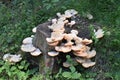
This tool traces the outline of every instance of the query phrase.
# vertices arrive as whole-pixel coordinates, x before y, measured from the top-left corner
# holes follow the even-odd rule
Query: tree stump
[[[37,47],[41,50],[43,54],[39,56],[41,57],[40,58],[39,69],[40,73],[44,74],[48,73],[47,71],[51,72],[49,73],[54,73],[58,71],[59,69],[58,61],[59,57],[60,56],[55,57],[51,57],[47,55],[48,51],[50,51],[54,50],[54,47],[49,46],[47,43],[46,38],[51,36],[51,31],[48,27],[48,25],[50,25],[53,23],[49,21],[50,22],[46,22],[37,26],[37,30],[33,43],[33,45]],[[91,24],[95,27],[100,27],[94,23],[91,23],[89,20],[79,16],[74,16],[76,17],[72,17],[71,19],[72,21],[72,19],[76,21],[76,24],[72,27],[65,26],[65,33],[69,33],[72,29],[78,30],[79,34],[78,32],[78,36],[84,38],[89,38],[87,39],[91,38],[90,35],[90,29],[89,27]],[[63,57],[64,59],[64,56]]]

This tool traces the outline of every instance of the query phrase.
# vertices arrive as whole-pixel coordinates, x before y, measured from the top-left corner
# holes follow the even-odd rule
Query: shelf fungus
[[[66,53],[72,53],[75,57],[79,57],[75,59],[78,63],[80,63],[83,67],[87,68],[95,65],[95,62],[93,62],[92,63],[91,58],[95,57],[96,53],[96,51],[95,50],[91,50],[89,46],[91,45],[88,45],[93,43],[94,42],[90,39],[84,38],[79,37],[78,34],[79,33],[78,30],[73,30],[75,29],[74,26],[76,24],[76,20],[74,20],[76,14],[77,16],[78,12],[76,10],[72,9],[68,10],[67,10],[63,13],[65,14],[57,13],[56,16],[57,14],[57,18],[51,20],[52,24],[47,27],[51,30],[51,34],[49,38],[47,36],[46,40],[48,44],[48,45],[53,46],[55,51],[54,52],[52,51],[48,52],[49,57],[50,56],[54,56],[52,57],[59,55],[59,52]],[[103,35],[104,31],[102,29],[98,29],[95,33],[96,38],[99,38],[103,37],[104,33]],[[71,65],[65,62],[63,64],[64,67],[68,67]],[[66,32],[65,28],[66,30],[69,26],[70,30],[71,31]],[[91,17],[90,18],[91,20]]]
[[[81,65],[85,68],[88,68],[94,66],[95,64],[95,62],[93,62],[89,59],[81,58],[80,57],[78,58],[77,56],[76,61],[81,64],[83,64]]]
[[[21,50],[25,52],[31,52],[37,49],[31,44],[24,44],[21,46]]]
[[[32,37],[28,37],[23,40],[23,44],[31,44],[32,42],[33,37],[32,39]]]
[[[21,50],[25,52],[31,52],[29,53],[33,56],[39,56],[42,52],[32,44],[32,41],[34,37],[29,37],[25,38],[22,42],[23,44],[21,46]]]
[[[66,67],[67,68],[71,66],[70,63],[66,62],[63,62],[63,67]]]
[[[9,53],[7,55],[6,53],[3,57],[3,60],[6,61],[7,61],[13,64],[14,63],[16,63],[22,60],[22,58],[20,54],[14,54],[14,55]]]
[[[37,56],[41,54],[42,52],[38,49],[36,49],[36,50],[29,53],[33,56]]]
[[[66,53],[71,51],[71,47],[69,46],[56,46],[55,49],[57,51]]]

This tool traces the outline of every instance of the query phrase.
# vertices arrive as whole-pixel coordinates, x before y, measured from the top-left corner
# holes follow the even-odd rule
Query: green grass
[[[82,16],[84,16],[85,13],[90,13],[94,16],[93,21],[99,23],[104,26],[106,26],[102,28],[105,30],[106,34],[103,39],[99,40],[101,41],[94,45],[93,45],[96,49],[97,53],[98,51],[100,55],[98,58],[108,63],[99,64],[97,65],[98,67],[100,66],[107,68],[107,72],[102,69],[100,69],[104,71],[97,70],[98,71],[94,72],[93,73],[94,76],[89,75],[87,72],[92,73],[90,69],[85,70],[85,69],[78,70],[82,75],[83,78],[86,79],[98,77],[94,74],[98,74],[102,73],[103,75],[103,80],[106,77],[112,78],[114,80],[119,80],[120,78],[119,76],[120,72],[119,68],[120,62],[120,36],[120,27],[119,29],[120,23],[120,0],[98,0],[65,0],[41,0],[43,1],[37,0],[12,0],[11,2],[7,4],[2,4],[4,3],[0,2],[0,52],[7,53],[17,53],[19,52],[21,43],[24,38],[32,35],[32,28],[43,22],[47,21],[50,18],[54,17],[56,14],[56,12],[63,12],[64,10],[72,8],[77,10],[80,14]],[[65,80],[63,77],[64,76],[58,76],[61,77]],[[38,76],[42,78],[41,76],[42,75]],[[37,76],[33,76],[36,78]],[[112,74],[116,73],[115,74],[115,75]]]

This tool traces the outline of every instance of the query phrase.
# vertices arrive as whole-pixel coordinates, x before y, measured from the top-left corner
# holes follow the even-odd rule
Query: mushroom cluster
[[[33,35],[30,37],[25,38],[22,42],[23,43],[21,47],[21,50],[25,52],[31,52],[29,53],[33,56],[39,56],[42,52],[32,44],[33,39],[34,35]],[[33,31],[31,32],[36,33],[36,29],[38,29],[36,27],[31,30]]]
[[[17,55],[17,54],[14,55],[9,53],[7,55],[6,53],[3,57],[3,60],[6,61],[7,61],[13,64],[14,63],[16,63],[22,60],[22,58],[20,54]]]
[[[51,31],[51,37],[47,38],[46,39],[47,43],[48,41],[48,45],[53,46],[55,49],[55,51],[48,52],[48,55],[51,56],[55,56],[59,55],[59,52],[67,53],[71,52],[72,53],[76,56],[75,60],[79,63],[82,64],[83,67],[87,68],[95,65],[95,62],[92,62],[91,59],[92,58],[96,55],[96,51],[95,50],[91,50],[89,46],[87,46],[93,42],[91,39],[84,38],[84,39],[78,36],[78,31],[76,30],[71,30],[70,33],[65,33],[65,27],[73,27],[73,24],[74,26],[76,22],[75,21],[71,21],[67,20],[70,19],[70,18],[75,16],[78,12],[72,9],[68,10],[67,10],[63,13],[65,14],[57,13],[58,18],[52,19],[52,25],[49,25],[48,28],[51,29],[52,33]],[[95,34],[96,38],[100,38],[102,37],[104,32],[101,30],[103,29],[96,31]],[[64,64],[63,65],[64,67]]]

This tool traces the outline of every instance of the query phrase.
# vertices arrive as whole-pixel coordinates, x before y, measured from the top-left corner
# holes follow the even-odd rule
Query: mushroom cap
[[[19,62],[22,58],[20,54],[16,55],[17,54],[13,55],[9,53],[7,55],[6,53],[3,57],[4,62],[5,61],[9,61],[10,63],[14,63]]]
[[[50,43],[62,40],[64,36],[61,32],[52,32],[51,34],[51,38],[46,38],[47,42]]]
[[[78,31],[76,30],[71,30],[71,34],[75,34],[78,35]]]
[[[25,52],[31,52],[37,49],[31,44],[24,44],[21,46],[21,50]]]
[[[65,29],[66,28],[62,28],[60,29],[53,29],[54,32],[57,32],[64,33]]]
[[[72,17],[72,15],[69,11],[65,11],[65,17],[68,18]]]
[[[24,43],[22,44],[32,44],[32,39],[34,38],[30,37],[25,38],[22,42]]]
[[[78,63],[84,63],[86,60],[87,59],[78,57],[76,58],[75,58]]]
[[[71,51],[71,47],[69,46],[55,46],[55,50],[61,52],[66,53]]]
[[[58,20],[58,21],[62,20],[62,21],[66,20],[66,17],[65,16],[61,16]]]
[[[73,9],[68,9],[70,10],[66,10],[65,13],[69,13],[73,16],[79,13],[77,11]]]
[[[52,19],[52,23],[55,24],[57,23],[57,19],[55,18],[56,19]]]
[[[51,46],[55,46],[59,44],[59,41],[55,41],[53,42],[49,42],[47,43]]]
[[[64,23],[65,25],[64,21],[57,21],[57,23],[53,24],[50,26],[47,27],[55,32],[61,30],[65,30],[63,29],[64,27]]]
[[[50,38],[46,38],[47,41],[50,46],[54,46],[58,45],[59,41],[54,41]]]
[[[59,55],[59,52],[54,51],[50,51],[49,53],[48,51],[48,55],[53,57]]]
[[[84,38],[86,39],[82,40],[82,43],[86,45],[90,44],[94,41]]]
[[[74,43],[70,41],[66,43],[65,42],[64,46],[72,46]]]
[[[67,24],[70,25],[71,28],[74,24],[75,25],[76,22],[75,21],[71,21],[71,22]]]
[[[95,37],[98,38],[100,38],[104,36],[104,31],[102,29],[98,29],[95,33]]]
[[[63,62],[63,66],[67,68],[71,66],[70,65],[68,62]]]
[[[16,55],[11,55],[11,59],[10,57],[9,62],[15,63],[20,61],[22,58],[20,54]]]
[[[77,22],[74,21],[69,22],[72,24],[70,25],[73,25]]]
[[[80,57],[86,57],[88,54],[86,52],[80,51],[78,52],[74,52],[73,54]]]
[[[33,33],[36,33],[37,27],[34,27],[32,30]]]
[[[38,49],[37,49],[29,54],[33,55],[31,56],[37,56],[41,54],[42,52]]]
[[[64,36],[63,33],[59,32],[52,32],[51,35],[52,40],[54,41],[58,41],[62,40]]]
[[[64,20],[64,22],[65,24],[69,22],[68,20]]]
[[[90,51],[87,51],[88,55],[87,54],[86,58],[91,58],[95,56],[96,55],[96,51],[94,50]]]
[[[78,44],[74,46],[72,46],[72,50],[75,51],[85,51],[86,50],[86,46],[82,44]]]
[[[82,38],[76,36],[75,38],[74,36],[74,38],[76,45],[79,44],[81,44],[82,40]]]
[[[3,59],[4,61],[8,61],[8,60],[10,57],[10,53],[6,54],[4,54]]]
[[[67,34],[65,33],[64,35],[64,39],[68,41],[71,41],[74,37],[74,35],[72,34]]]
[[[59,12],[55,14],[59,17],[61,17],[61,13]]]
[[[93,66],[97,63],[95,62],[87,61],[83,63],[82,62],[82,66],[85,68],[88,68]]]

